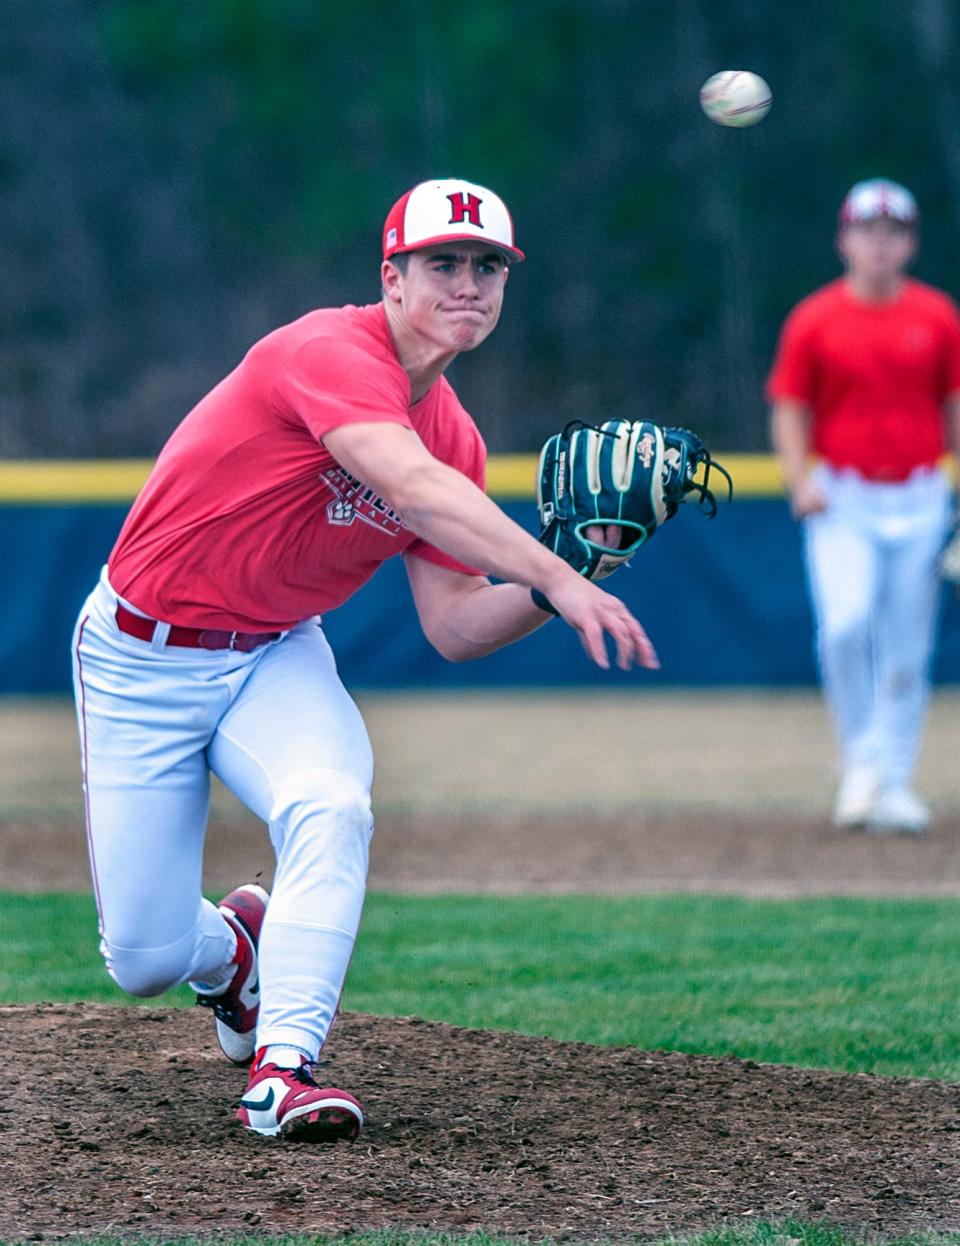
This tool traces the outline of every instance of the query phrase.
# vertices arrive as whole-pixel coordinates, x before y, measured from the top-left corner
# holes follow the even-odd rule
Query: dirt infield
[[[840,834],[829,824],[833,745],[822,701],[815,692],[626,694],[533,692],[459,696],[370,696],[360,699],[377,755],[371,887],[412,891],[714,891],[775,896],[814,894],[960,895],[960,787],[955,762],[960,753],[960,692],[939,691],[934,699],[917,781],[936,813],[933,833],[922,838],[882,838]],[[75,725],[69,702],[8,699],[0,702],[0,887],[9,890],[85,889],[89,886]],[[264,828],[222,789],[215,789],[205,860],[205,885],[222,894],[243,877],[271,878],[272,856]]]
[[[960,1087],[931,1081],[844,1075],[658,1052],[593,1047],[395,1018],[345,1014],[334,1029],[324,1076],[357,1093],[368,1110],[368,1128],[355,1146],[297,1147],[245,1135],[230,1108],[244,1088],[244,1073],[222,1062],[202,1011],[76,1006],[0,1007],[9,1090],[0,1108],[0,1238],[103,1232],[125,1237],[326,1232],[394,1227],[503,1233],[580,1240],[650,1237],[711,1226],[726,1218],[802,1217],[883,1235],[960,1230]],[[880,838],[839,833],[828,821],[830,743],[816,698],[723,698],[632,702],[580,697],[573,709],[613,749],[598,747],[588,756],[566,737],[571,703],[550,697],[531,703],[510,697],[365,706],[384,766],[378,774],[378,820],[371,865],[371,886],[404,891],[565,892],[721,891],[770,896],[814,894],[953,895],[960,893],[960,792],[954,784],[959,698],[940,702],[921,774],[937,815],[928,836]],[[28,710],[30,730],[0,714],[0,880],[5,891],[89,888],[71,723],[61,704]],[[273,868],[265,830],[218,792],[206,851],[205,884],[214,893],[257,875],[269,883]]]
[[[368,1127],[356,1145],[298,1146],[247,1135],[234,1124],[231,1106],[243,1090],[245,1075],[213,1054],[208,1016],[197,1010],[125,1010],[78,1005],[0,1009],[8,1088],[0,1116],[0,1232],[6,1239],[93,1232],[160,1238],[190,1233],[309,1233],[384,1228],[495,1232],[582,1240],[657,1235],[715,1225],[726,1217],[798,1216],[888,1235],[960,1227],[960,1102],[957,1088],[930,1081],[849,1076],[634,1049],[609,1049],[397,1019],[346,1014],[334,1028],[324,1080],[352,1088],[368,1107]]]
[[[710,892],[776,897],[812,895],[946,896],[960,894],[960,820],[941,815],[928,835],[880,837],[838,832],[825,817],[723,810],[634,808],[564,816],[539,814],[385,813],[378,820],[371,855],[370,884],[373,889],[416,893],[467,892],[509,894],[582,892],[633,894],[667,891]],[[79,822],[0,820],[0,888],[14,892],[90,889],[83,828]],[[210,892],[223,894],[241,880],[258,878],[269,887],[274,863],[264,827],[251,821],[217,822],[209,829],[205,859],[205,883]]]

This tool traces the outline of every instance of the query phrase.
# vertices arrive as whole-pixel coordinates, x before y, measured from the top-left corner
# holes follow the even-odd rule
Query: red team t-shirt
[[[853,468],[870,481],[903,481],[915,468],[934,465],[946,449],[943,409],[944,398],[960,389],[960,317],[952,300],[942,292],[916,280],[906,279],[897,298],[888,303],[870,303],[856,299],[841,278],[814,292],[796,306],[785,322],[776,358],[766,386],[770,400],[798,399],[812,408],[812,450],[836,468]]]
[[[486,452],[480,433],[443,376],[411,407],[409,380],[397,356],[382,304],[314,311],[260,339],[237,367],[190,412],[169,439],[124,524],[107,564],[110,581],[117,593],[150,616],[181,626],[254,632],[281,630],[340,605],[371,577],[385,559],[406,552],[456,571],[480,574],[417,537],[382,499],[348,474],[321,443],[327,432],[347,423],[386,421],[414,429],[431,453],[484,488]]]

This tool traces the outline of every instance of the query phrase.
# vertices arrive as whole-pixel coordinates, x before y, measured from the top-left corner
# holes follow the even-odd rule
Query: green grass
[[[882,1240],[885,1246],[959,1246],[960,1234],[937,1234],[917,1233],[904,1236],[879,1238],[862,1234],[857,1235],[822,1224],[789,1219],[775,1222],[761,1221],[752,1224],[734,1223],[696,1234],[644,1241],[644,1246],[862,1246]],[[241,1236],[216,1238],[217,1246],[550,1246],[551,1239],[495,1237],[483,1233],[463,1235],[379,1231],[334,1235],[257,1237]],[[198,1239],[182,1236],[174,1238],[137,1238],[138,1246],[197,1246]],[[129,1246],[129,1240],[103,1236],[85,1237],[81,1239],[59,1238],[60,1243],[82,1242],[82,1246]]]
[[[951,900],[922,901],[831,899],[776,901],[709,896],[480,898],[442,897],[429,899],[379,895],[369,904],[344,1006],[363,1011],[420,1015],[464,1025],[503,1028],[567,1039],[667,1049],[855,1071],[960,1078],[960,1051],[955,1038],[955,1002],[960,992],[960,905]]]
[[[344,999],[344,1008],[383,1014],[417,1015],[467,1026],[510,1029],[554,1038],[711,1054],[842,1070],[960,1079],[960,1049],[956,1041],[955,1010],[960,991],[960,904],[953,900],[815,899],[780,901],[711,896],[577,897],[419,897],[371,894]],[[5,895],[0,902],[0,1002],[84,999],[129,1002],[105,975],[97,956],[95,918],[90,897]],[[193,997],[183,988],[146,1003],[189,1003]]]

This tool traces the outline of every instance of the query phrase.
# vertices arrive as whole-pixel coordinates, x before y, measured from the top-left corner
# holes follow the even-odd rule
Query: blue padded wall
[[[420,633],[401,560],[389,562],[360,593],[324,621],[346,685],[356,688],[530,686],[806,685],[815,681],[811,622],[801,563],[799,534],[781,498],[750,498],[734,503],[711,522],[691,509],[682,511],[608,586],[627,601],[652,638],[662,662],[661,672],[601,672],[586,659],[573,632],[555,620],[534,635],[487,658],[466,664],[448,664],[431,650]],[[127,507],[107,505],[0,505],[0,549],[4,550],[5,589],[0,621],[0,693],[62,693],[70,687],[69,645],[75,618],[118,532]],[[960,682],[960,603],[945,593],[935,675],[937,682]],[[507,503],[504,509],[528,528],[534,527],[534,506],[528,503]]]

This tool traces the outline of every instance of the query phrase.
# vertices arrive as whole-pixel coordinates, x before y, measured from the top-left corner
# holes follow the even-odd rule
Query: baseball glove
[[[708,488],[711,469],[718,471],[727,481],[728,495],[732,499],[732,483],[726,470],[714,462],[698,436],[687,429],[663,427],[648,421],[611,420],[598,427],[574,419],[545,443],[538,462],[537,501],[542,530],[538,539],[588,579],[601,579],[613,573],[653,536],[657,528],[675,514],[681,502],[695,500],[711,518],[718,508],[713,492]],[[621,532],[619,547],[612,548],[587,538],[588,527],[615,525]],[[540,608],[556,613],[545,596],[534,588],[533,599]],[[702,481],[695,480],[699,467],[704,468]]]

